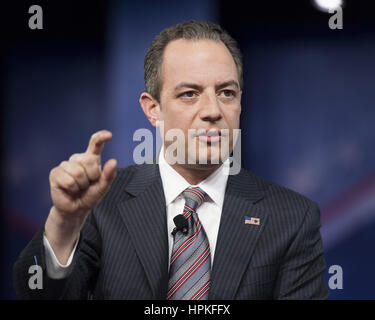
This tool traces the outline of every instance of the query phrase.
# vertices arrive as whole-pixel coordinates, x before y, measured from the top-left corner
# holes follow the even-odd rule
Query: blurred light
[[[325,11],[334,10],[342,6],[343,2],[342,0],[314,0],[315,3],[318,9]]]

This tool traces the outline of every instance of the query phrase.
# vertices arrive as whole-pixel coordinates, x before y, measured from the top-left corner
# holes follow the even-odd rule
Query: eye
[[[220,96],[227,98],[232,98],[236,96],[236,92],[232,90],[226,89],[227,90],[223,90],[220,92]]]
[[[198,96],[198,92],[197,92],[193,90],[188,90],[190,91],[186,91],[179,94],[178,97],[179,98],[188,102],[193,102]]]
[[[182,93],[181,92],[180,97],[181,97],[190,99],[195,97],[196,96],[196,92],[194,91],[187,91]]]

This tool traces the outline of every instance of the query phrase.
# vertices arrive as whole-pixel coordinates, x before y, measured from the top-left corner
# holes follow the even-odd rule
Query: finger
[[[91,182],[97,181],[100,177],[101,173],[100,161],[97,160],[101,158],[99,157],[91,155],[87,153],[82,153],[84,154],[75,154],[70,157],[69,162],[75,162],[80,164],[84,169],[88,178]]]
[[[73,177],[81,190],[85,190],[89,187],[90,183],[89,179],[85,170],[81,164],[77,162],[69,161],[71,162],[65,161],[60,164],[60,165],[64,170],[66,172]]]
[[[100,155],[103,149],[104,145],[104,143],[108,141],[112,138],[112,134],[110,131],[106,130],[102,130],[93,134],[90,139],[88,147],[86,151],[88,153],[94,155]]]
[[[117,160],[115,159],[111,159],[107,161],[103,168],[103,172],[102,173],[104,178],[107,182],[112,183],[116,175]]]
[[[62,167],[57,167],[51,171],[51,178],[50,176],[51,183],[51,187],[62,189],[73,195],[79,193],[80,189],[77,183],[73,177],[66,172],[64,170]]]
[[[115,159],[111,159],[106,162],[106,163],[103,168],[103,170],[102,175],[100,181],[100,187],[103,192],[109,191],[108,190],[114,180],[116,176],[116,170],[117,162]]]

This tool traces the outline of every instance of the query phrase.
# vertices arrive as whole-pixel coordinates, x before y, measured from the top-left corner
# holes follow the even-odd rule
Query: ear
[[[143,92],[140,97],[139,102],[144,113],[150,122],[152,126],[157,127],[158,127],[158,123],[160,116],[160,105],[149,93],[145,92]]]

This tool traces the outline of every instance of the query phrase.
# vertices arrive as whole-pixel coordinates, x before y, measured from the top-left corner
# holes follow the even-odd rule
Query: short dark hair
[[[230,52],[234,60],[236,66],[239,79],[239,82],[241,89],[243,84],[243,74],[242,55],[237,43],[229,34],[218,25],[212,22],[191,20],[189,21],[182,22],[165,29],[158,35],[154,38],[146,54],[144,62],[144,76],[146,93],[147,92],[152,95],[158,102],[160,101],[161,81],[161,67],[163,60],[163,54],[166,47],[171,41],[180,39],[193,40],[205,40],[222,41]]]

